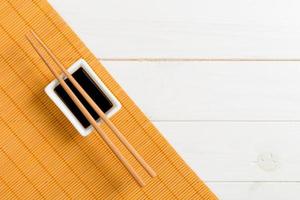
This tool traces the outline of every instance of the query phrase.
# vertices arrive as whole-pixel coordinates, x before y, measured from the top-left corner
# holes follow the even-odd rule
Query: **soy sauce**
[[[72,74],[74,78],[89,95],[93,100],[100,108],[104,113],[111,109],[114,105],[112,103],[99,87],[82,67],[79,68],[79,69]],[[75,116],[77,118],[84,128],[86,128],[90,126],[90,124],[80,110],[68,95],[62,87],[61,85],[58,85],[54,90],[56,93]],[[82,103],[95,120],[99,120],[99,116],[88,103],[80,93],[72,84],[69,79],[65,79],[66,84],[68,85],[73,92]]]

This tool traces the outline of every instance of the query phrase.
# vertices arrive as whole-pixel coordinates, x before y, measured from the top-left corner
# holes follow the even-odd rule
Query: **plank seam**
[[[169,57],[171,58],[165,57],[115,57],[104,57],[102,58],[97,58],[98,60],[105,61],[126,62],[300,62],[300,58],[233,58],[201,58],[203,57],[195,58],[191,57],[181,58]]]

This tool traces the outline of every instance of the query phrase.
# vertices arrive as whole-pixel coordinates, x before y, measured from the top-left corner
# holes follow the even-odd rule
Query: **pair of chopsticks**
[[[33,31],[26,35],[28,40],[37,53],[41,58],[55,77],[59,82],[63,88],[73,101],[90,123],[105,142],[124,166],[138,183],[142,188],[145,184],[141,178],[128,161],[123,155],[120,151],[101,128],[99,127],[97,123],[88,111],[73,92],[66,83],[64,79],[54,68],[46,58],[43,52],[37,46],[34,41],[35,39],[39,45],[43,48],[63,73],[70,81],[85,99],[92,107],[100,117],[108,126],[114,133],[122,143],[130,152],[140,164],[148,173],[151,177],[155,177],[156,175],[155,171],[151,168],[133,146],[129,143],[125,137],[111,121],[107,117],[105,114],[86,92],[67,70],[64,67],[61,63],[53,53]]]

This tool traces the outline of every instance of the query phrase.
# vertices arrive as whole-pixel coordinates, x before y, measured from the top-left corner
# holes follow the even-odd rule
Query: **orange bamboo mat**
[[[151,123],[137,107],[92,54],[45,0],[1,0],[0,7],[0,128],[0,199],[137,199],[188,199],[208,199],[212,200],[216,198],[176,153]],[[26,40],[25,35],[30,29],[34,30],[62,62],[65,66],[69,66],[79,58],[85,59],[122,104],[122,109],[111,119],[114,123],[158,174],[156,178],[151,179],[105,125],[102,129],[106,131],[137,170],[147,184],[145,188],[140,188],[126,170],[99,137],[94,132],[86,138],[81,137],[58,109],[49,99],[43,91],[44,87],[54,78]]]

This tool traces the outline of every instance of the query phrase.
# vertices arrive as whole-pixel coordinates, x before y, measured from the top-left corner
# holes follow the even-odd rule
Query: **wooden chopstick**
[[[105,114],[86,92],[81,86],[73,77],[64,67],[54,54],[52,52],[36,34],[35,32],[31,31],[30,31],[33,36],[46,51],[67,77],[75,87],[85,99],[92,107],[100,117],[108,126],[115,134],[122,143],[130,152],[136,159],[140,164],[148,173],[150,176],[155,177],[156,175],[155,171],[151,168],[138,152],[136,150],[128,141],[125,137],[118,129],[108,118]]]
[[[73,92],[66,83],[63,77],[59,75],[56,71],[51,65],[49,61],[47,61],[46,57],[42,52],[34,43],[30,36],[31,35],[26,35],[27,39],[38,54],[45,63],[49,69],[55,77],[59,82],[63,88],[73,101],[87,119],[109,147],[124,166],[134,178],[141,187],[145,186],[145,183],[130,164],[126,158],[124,157],[120,151],[98,125],[97,123],[88,111]]]

